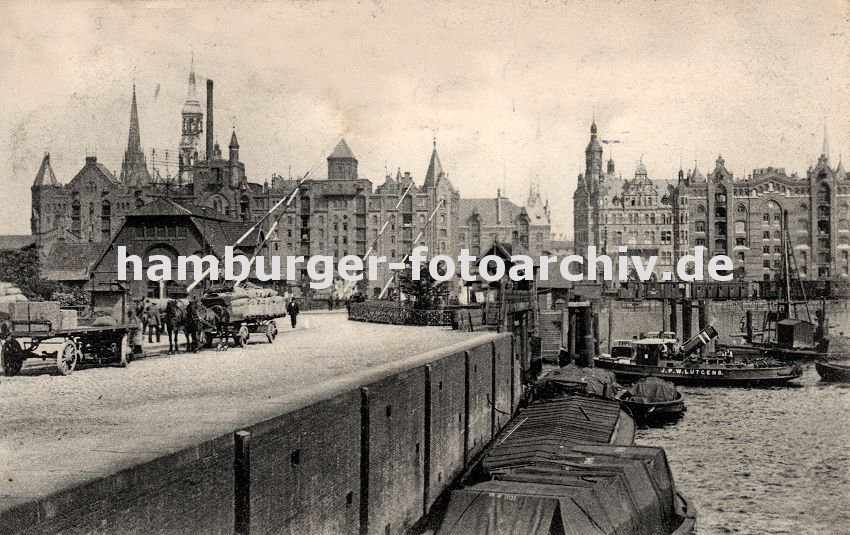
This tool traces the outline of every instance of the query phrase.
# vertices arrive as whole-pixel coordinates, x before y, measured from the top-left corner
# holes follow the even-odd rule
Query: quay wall
[[[481,451],[513,413],[520,399],[520,361],[510,334],[494,334],[421,355],[403,369],[378,369],[358,384],[329,389],[317,399],[271,419],[240,428],[250,433],[250,514],[237,516],[234,505],[239,477],[234,465],[240,457],[231,433],[43,498],[23,501],[0,512],[0,534],[165,534],[182,533],[231,534],[238,518],[249,518],[251,534],[352,533],[385,535],[407,533],[474,456]]]
[[[605,352],[608,338],[609,313],[613,312],[612,331],[610,338],[615,339],[628,339],[642,332],[659,332],[662,327],[662,303],[657,300],[632,301],[614,300],[605,300],[593,308],[599,310],[600,338],[600,346]],[[768,303],[763,300],[716,300],[710,302],[709,317],[719,334],[719,340],[724,343],[740,342],[740,338],[736,339],[729,335],[742,333],[742,320],[748,310],[753,311],[755,328],[759,329],[760,313],[768,309]],[[831,336],[850,336],[850,303],[846,300],[833,300],[826,302]],[[698,332],[698,312],[694,307],[692,318],[693,335]],[[814,313],[820,306],[819,302],[813,301],[808,305],[814,322]],[[682,333],[682,323],[681,306],[678,310],[678,334]],[[806,314],[800,309],[800,314]]]

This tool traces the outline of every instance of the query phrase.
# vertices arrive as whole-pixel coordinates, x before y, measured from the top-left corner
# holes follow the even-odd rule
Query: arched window
[[[518,220],[519,230],[519,240],[520,244],[524,247],[528,247],[529,239],[529,224],[528,219],[524,217],[520,217]]]
[[[828,185],[824,183],[821,183],[818,188],[817,199],[818,203],[830,203],[830,190]]]
[[[243,195],[240,200],[240,216],[242,221],[250,221],[250,211],[251,210],[250,201],[249,197]]]
[[[111,205],[108,200],[103,200],[102,204],[101,217],[101,232],[103,241],[108,241],[111,235],[111,214],[112,216]]]
[[[79,237],[81,233],[81,205],[78,199],[72,202],[71,219],[71,231]]]
[[[470,243],[471,253],[476,256],[480,255],[480,238],[481,228],[480,221],[478,217],[472,217],[469,222],[470,230]]]

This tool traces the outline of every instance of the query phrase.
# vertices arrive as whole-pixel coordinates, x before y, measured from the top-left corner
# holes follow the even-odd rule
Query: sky
[[[0,204],[0,234],[29,233],[30,187],[46,151],[60,183],[71,181],[89,153],[117,173],[126,147],[132,83],[136,85],[144,152],[175,153],[180,137],[180,110],[185,99],[190,59],[194,57],[201,102],[205,99],[204,78],[215,80],[215,137],[226,148],[232,127],[237,129],[241,157],[250,180],[262,183],[274,174],[326,176],[325,158],[343,135],[358,158],[360,175],[380,184],[387,171],[410,171],[419,184],[424,178],[434,137],[444,169],[463,197],[494,197],[498,188],[515,202],[523,202],[533,179],[550,202],[554,231],[572,235],[572,197],[583,162],[591,121],[595,118],[601,138],[620,142],[606,145],[623,177],[631,177],[641,158],[652,178],[675,178],[679,167],[711,170],[719,153],[736,177],[770,165],[803,174],[820,153],[826,125],[833,166],[841,154],[850,159],[850,25],[846,0],[792,1],[692,1],[438,2],[230,2],[3,2],[0,11],[5,26],[0,33],[0,77],[4,102],[0,109],[0,183],[6,201]]]

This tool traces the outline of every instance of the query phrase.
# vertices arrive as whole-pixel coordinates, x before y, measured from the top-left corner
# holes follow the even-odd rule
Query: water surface
[[[638,430],[637,443],[645,445],[657,445],[665,448],[678,486],[698,507],[698,527],[700,535],[719,533],[788,534],[809,533],[850,534],[850,385],[821,384],[813,365],[807,365],[798,387],[758,389],[679,387],[685,396],[688,410],[684,418],[675,425],[659,429]]]

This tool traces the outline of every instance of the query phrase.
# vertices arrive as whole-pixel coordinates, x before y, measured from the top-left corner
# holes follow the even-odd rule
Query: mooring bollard
[[[678,317],[677,308],[678,304],[676,298],[671,298],[670,301],[669,326],[669,331],[673,332],[674,334],[678,332]]]
[[[682,306],[682,344],[693,336],[692,331],[692,314],[693,310],[692,308],[693,304],[691,300],[684,300]]]
[[[593,368],[595,355],[595,343],[593,331],[593,321],[592,310],[590,306],[587,306],[582,309],[582,330],[584,334],[584,366]]]
[[[235,449],[234,460],[234,535],[249,535],[250,529],[250,432],[242,430],[234,434]]]
[[[746,323],[746,341],[751,344],[753,340],[753,315],[751,310],[747,310],[745,313]]]
[[[598,312],[593,312],[592,315],[593,326],[594,348],[594,355],[600,354],[600,333],[599,316]],[[592,358],[588,365],[588,366],[593,367],[594,363]]]
[[[698,312],[699,316],[699,328],[701,332],[708,324],[708,300],[700,300]],[[708,353],[710,349],[708,344],[704,346],[700,348],[700,353],[703,357]]]
[[[570,362],[576,363],[577,327],[577,320],[575,310],[571,308],[568,308],[568,357]]]

